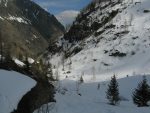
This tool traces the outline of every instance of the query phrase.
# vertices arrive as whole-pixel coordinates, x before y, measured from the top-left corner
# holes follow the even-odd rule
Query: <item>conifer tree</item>
[[[84,82],[83,77],[81,75],[79,82],[82,83]]]
[[[10,49],[9,47],[6,51],[5,56],[5,62],[10,63],[12,60]]]
[[[52,67],[51,63],[48,62],[47,67],[48,67],[47,72],[47,76],[48,76],[50,80],[54,80],[53,75]]]
[[[26,54],[25,63],[25,69],[26,71],[30,71],[30,64],[28,60],[28,56]]]
[[[133,93],[133,100],[134,104],[135,104],[139,107],[148,106],[148,101],[150,101],[150,87],[147,83],[147,81],[146,77],[143,77],[143,81],[142,82],[138,84],[138,86]]]
[[[106,94],[106,96],[109,101],[111,105],[115,105],[119,102],[120,98],[119,100],[119,94],[118,83],[116,79],[116,78],[115,74],[111,79],[110,84],[109,82],[108,88]]]

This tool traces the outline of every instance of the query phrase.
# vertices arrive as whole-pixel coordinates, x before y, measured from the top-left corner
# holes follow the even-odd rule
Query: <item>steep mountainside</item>
[[[20,55],[28,54],[32,56],[37,56],[35,55],[39,54],[45,50],[48,46],[49,42],[52,42],[64,33],[64,28],[57,20],[54,16],[55,15],[50,14],[43,9],[32,1],[30,0],[0,0],[0,27],[2,42],[4,42],[4,48],[9,49],[10,52],[17,57],[22,56]]]
[[[150,11],[149,7],[150,1],[148,0],[112,0],[114,1],[107,0],[101,1],[103,0],[94,0],[89,6],[82,10],[80,14],[68,32],[58,41],[57,46],[62,47],[65,55],[65,57],[69,57],[68,59],[66,58],[65,62],[66,72],[70,71],[72,73],[67,75],[81,75],[82,72],[86,75],[93,75],[93,72],[98,78],[101,75],[106,75],[101,78],[107,78],[115,73],[124,76],[128,74],[135,73],[148,73],[149,71],[150,62],[149,58],[150,54],[149,47],[150,49]],[[62,58],[59,54],[55,54],[57,55],[52,56],[52,63],[57,66],[61,62]],[[53,61],[58,61],[59,58],[60,61],[56,63]],[[63,68],[59,66],[61,72]]]

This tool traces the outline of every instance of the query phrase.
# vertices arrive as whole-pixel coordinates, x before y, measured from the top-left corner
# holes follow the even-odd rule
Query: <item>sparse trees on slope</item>
[[[110,84],[109,82],[108,88],[106,94],[106,96],[109,101],[111,105],[115,105],[119,102],[120,98],[119,100],[119,94],[118,83],[116,79],[116,78],[115,74],[111,79]]]
[[[139,107],[148,106],[147,102],[148,103],[149,100],[150,102],[150,87],[147,83],[147,81],[146,77],[143,77],[143,81],[142,82],[138,84],[138,86],[133,93],[133,100],[134,104],[135,104]]]

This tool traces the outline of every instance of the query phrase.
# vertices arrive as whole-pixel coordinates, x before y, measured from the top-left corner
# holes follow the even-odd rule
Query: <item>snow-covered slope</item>
[[[26,76],[16,72],[12,71],[10,71],[0,70],[0,113],[9,113],[13,111],[13,110],[17,108],[18,103],[21,99],[23,96],[24,95],[32,88],[36,85],[36,82],[32,79]]]
[[[72,52],[77,48],[82,50],[76,54],[73,53],[69,58],[65,60],[65,72],[61,72],[64,73],[68,71],[72,71],[71,72],[70,76],[74,75],[75,76],[79,75],[79,76],[83,73],[90,78],[93,73],[99,78],[99,77],[107,79],[108,78],[115,73],[116,74],[121,77],[125,76],[132,73],[149,73],[150,59],[149,60],[150,52],[149,50],[150,46],[150,25],[149,27],[150,21],[150,15],[149,8],[150,0],[133,0],[133,2],[129,0],[123,0],[122,2],[118,2],[118,0],[114,0],[111,4],[109,1],[99,4],[97,3],[95,11],[88,14],[86,18],[91,18],[91,21],[87,25],[91,26],[95,22],[102,23],[103,18],[109,17],[111,19],[106,23],[101,26],[95,31],[90,35],[81,40],[74,39],[73,43],[69,43],[69,40],[75,35],[69,37],[71,38],[66,40],[62,39],[58,42],[58,46],[64,45],[63,46],[64,49],[68,54]],[[61,64],[61,55],[57,54],[51,57],[52,64],[56,65]],[[113,11],[119,12],[112,18],[110,16]],[[81,24],[86,20],[82,20],[82,22],[74,22],[80,24]],[[60,71],[62,71],[62,67],[59,66]],[[59,58],[60,59],[59,63],[57,62]],[[106,75],[104,76],[101,77],[101,75]],[[102,9],[101,7],[106,7]],[[71,64],[69,63],[71,59]],[[62,74],[65,76],[67,74]]]

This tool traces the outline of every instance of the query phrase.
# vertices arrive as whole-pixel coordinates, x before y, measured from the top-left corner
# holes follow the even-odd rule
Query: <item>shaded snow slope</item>
[[[26,76],[16,72],[12,71],[10,71],[0,70],[0,113],[8,113],[12,111],[17,108],[18,103],[21,99],[30,89],[36,85],[36,82],[32,79]]]

